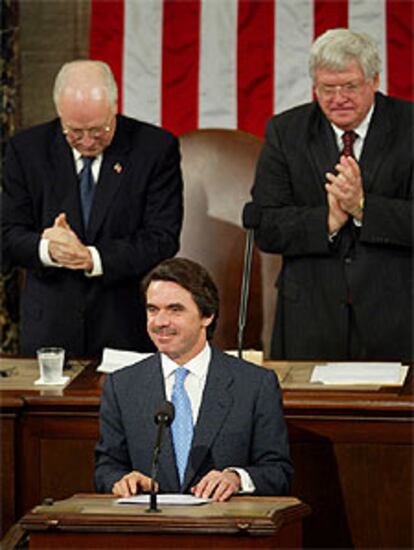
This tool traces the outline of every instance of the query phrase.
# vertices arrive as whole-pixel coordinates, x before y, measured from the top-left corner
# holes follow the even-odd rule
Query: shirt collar
[[[75,163],[75,165],[81,169],[83,165],[82,160],[82,156],[80,152],[76,149],[72,147],[71,146],[72,153],[74,157]],[[100,166],[102,159],[103,156],[102,153],[95,157],[95,161],[94,162],[95,166]]]
[[[373,103],[366,116],[360,124],[359,126],[353,129],[358,135],[362,140],[364,140],[368,131],[368,128],[373,114],[375,103]],[[335,124],[331,123],[331,125],[336,135],[336,137],[339,143],[344,132],[344,130],[339,128]]]
[[[162,353],[160,355],[164,378],[168,378],[178,367],[184,367],[197,377],[200,378],[206,377],[211,357],[211,346],[206,342],[204,348],[194,357],[187,363],[183,365],[179,365],[166,355]]]

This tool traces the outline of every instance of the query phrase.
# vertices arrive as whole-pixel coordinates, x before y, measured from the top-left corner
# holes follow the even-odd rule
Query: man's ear
[[[206,328],[212,323],[214,318],[214,313],[213,315],[206,317],[202,317],[202,325]]]

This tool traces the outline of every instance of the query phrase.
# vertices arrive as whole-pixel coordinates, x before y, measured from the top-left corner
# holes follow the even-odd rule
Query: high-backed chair
[[[222,349],[237,349],[238,317],[246,235],[242,227],[241,216],[244,204],[249,201],[256,163],[262,142],[259,138],[241,131],[218,129],[205,129],[190,132],[180,137],[184,183],[184,224],[181,239],[180,255],[195,260],[207,268],[217,284],[220,295],[220,315],[213,343]],[[278,257],[261,254],[255,251],[253,261],[249,303],[243,348],[268,349],[274,314],[274,280],[279,262]]]

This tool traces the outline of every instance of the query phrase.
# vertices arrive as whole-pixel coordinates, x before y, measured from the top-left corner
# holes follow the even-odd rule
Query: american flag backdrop
[[[90,58],[106,60],[114,71],[120,90],[120,111],[135,118],[161,125],[179,135],[190,130],[210,127],[237,128],[263,137],[265,123],[270,116],[298,104],[312,100],[312,88],[307,65],[309,48],[314,38],[329,28],[344,27],[368,33],[376,40],[383,62],[381,77],[381,91],[399,97],[413,100],[414,0],[91,0]]]

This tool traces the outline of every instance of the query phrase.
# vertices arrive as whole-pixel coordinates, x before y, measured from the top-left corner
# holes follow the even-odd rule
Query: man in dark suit
[[[145,280],[148,331],[158,350],[156,354],[141,362],[108,376],[102,393],[100,416],[100,439],[97,445],[95,478],[97,490],[127,496],[150,489],[151,462],[157,431],[153,413],[166,398],[175,404],[175,418],[164,441],[159,460],[158,481],[160,492],[191,492],[197,496],[223,501],[239,491],[259,495],[282,495],[288,493],[292,470],[288,449],[288,438],[282,410],[280,389],[274,372],[234,358],[211,347],[208,342],[212,337],[218,314],[218,291],[206,270],[190,260],[175,258],[163,262],[150,273]],[[188,408],[186,413],[177,389],[179,372],[184,372],[184,395]],[[178,432],[185,429],[186,422],[190,422],[184,444]]]
[[[178,141],[173,135],[157,127],[117,114],[117,87],[107,64],[93,61],[76,61],[64,65],[56,77],[54,99],[59,118],[17,134],[10,142],[6,160],[3,202],[3,253],[7,263],[26,269],[21,298],[21,319],[20,348],[22,354],[33,354],[38,347],[49,345],[64,347],[69,355],[96,356],[106,346],[142,351],[154,350],[145,328],[145,307],[137,291],[140,280],[151,268],[177,252],[182,221],[182,182]]]
[[[252,195],[260,221],[255,232],[256,242],[262,251],[283,254],[283,265],[278,281],[278,301],[271,353],[272,358],[299,359],[362,360],[404,360],[412,358],[412,236],[413,136],[412,103],[378,93],[380,61],[376,47],[368,36],[343,29],[333,29],[320,36],[311,47],[310,72],[313,79],[316,101],[290,110],[272,118],[268,123],[265,142],[258,164]]]

